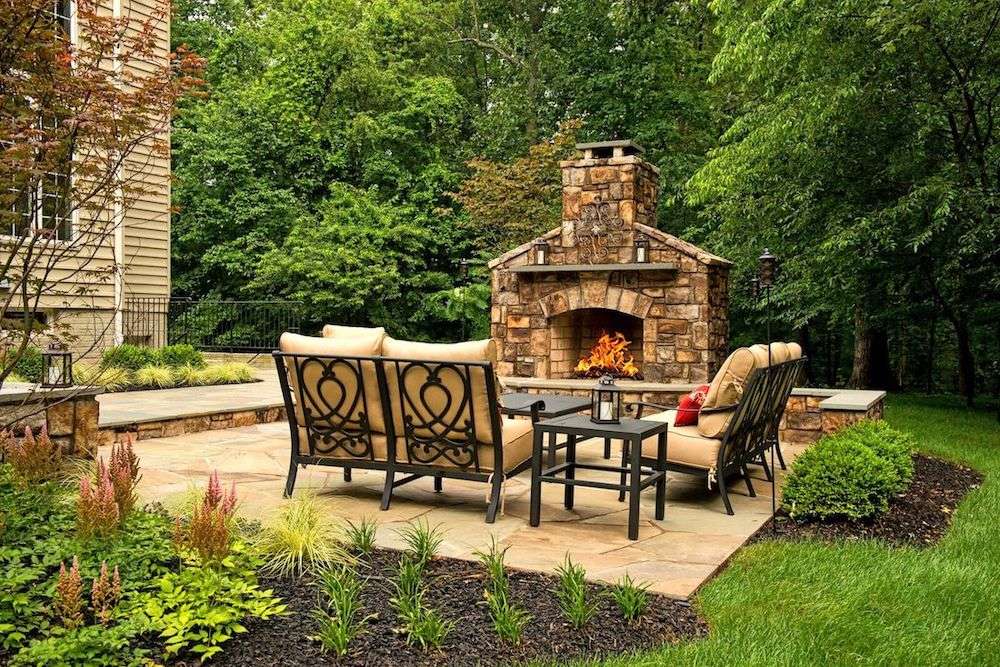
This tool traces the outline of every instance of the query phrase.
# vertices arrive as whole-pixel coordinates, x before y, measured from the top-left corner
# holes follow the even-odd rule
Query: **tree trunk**
[[[973,405],[976,393],[975,378],[975,365],[967,322],[964,317],[960,316],[953,320],[958,345],[959,379],[959,391],[966,399],[967,404],[971,407]]]
[[[866,315],[858,308],[855,312],[854,330],[855,336],[852,372],[849,385],[854,388],[868,388],[887,389],[892,387],[892,376],[889,359],[888,335],[884,328],[871,325]]]
[[[805,377],[800,380],[807,386],[811,385],[813,380],[812,365],[812,360],[813,352],[809,324],[798,330],[798,341],[802,349],[802,354],[806,359]]]
[[[934,388],[934,370],[936,354],[936,331],[937,323],[936,312],[931,314],[928,339],[928,352],[926,374],[926,393],[931,394]]]

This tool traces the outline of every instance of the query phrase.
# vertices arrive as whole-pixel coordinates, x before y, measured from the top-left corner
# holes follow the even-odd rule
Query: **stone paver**
[[[683,598],[695,593],[770,516],[770,487],[757,467],[753,469],[758,498],[749,498],[742,483],[731,494],[736,516],[725,515],[720,496],[692,477],[670,473],[665,521],[653,519],[653,488],[644,493],[639,541],[626,539],[627,510],[615,492],[581,487],[576,489],[576,506],[572,511],[562,508],[562,487],[543,484],[542,524],[535,529],[528,526],[530,473],[525,473],[505,483],[505,511],[492,526],[484,522],[486,485],[445,479],[443,493],[434,493],[430,477],[396,489],[390,511],[379,512],[383,473],[355,469],[352,483],[344,483],[341,470],[310,467],[299,471],[296,494],[313,492],[334,518],[351,520],[368,515],[378,520],[377,540],[381,546],[400,547],[398,529],[418,517],[447,530],[441,554],[473,560],[475,551],[487,548],[494,535],[501,545],[510,547],[506,559],[512,567],[552,572],[568,555],[586,567],[591,578],[612,582],[627,572],[637,579],[650,582],[654,591]],[[273,423],[141,441],[135,445],[144,470],[139,492],[146,501],[162,501],[169,507],[179,507],[194,485],[203,485],[210,471],[217,469],[225,482],[236,481],[243,515],[267,521],[283,504],[282,493],[288,462],[289,439],[287,423]],[[595,441],[579,445],[578,457],[599,460],[602,444]],[[795,456],[796,446],[785,446],[786,457]],[[578,475],[602,475],[581,471]]]

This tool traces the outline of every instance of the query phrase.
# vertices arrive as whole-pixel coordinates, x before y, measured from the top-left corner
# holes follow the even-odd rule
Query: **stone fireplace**
[[[655,228],[659,170],[641,158],[642,148],[628,140],[577,145],[583,157],[562,162],[563,204],[561,226],[510,251],[490,262],[492,286],[491,333],[499,349],[498,371],[502,376],[549,379],[581,377],[576,367],[603,335],[621,334],[629,344],[626,352],[647,382],[682,383],[708,381],[728,352],[728,275],[730,262]]]

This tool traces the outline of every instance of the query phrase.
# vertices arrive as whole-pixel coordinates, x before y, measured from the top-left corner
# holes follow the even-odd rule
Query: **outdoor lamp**
[[[539,240],[534,243],[535,253],[535,265],[547,265],[549,262],[549,244],[543,240]]]
[[[463,258],[459,260],[459,278],[463,281],[467,279],[469,274],[469,266],[470,262],[467,258]]]
[[[650,245],[649,240],[643,237],[644,238],[638,238],[635,243],[635,250],[634,261],[637,263],[645,263],[649,262],[649,253]]]
[[[73,386],[72,369],[72,354],[57,342],[51,342],[42,354],[43,362],[43,372],[41,380],[41,386],[47,388],[64,388]]]
[[[759,274],[760,286],[767,288],[773,285],[777,269],[777,257],[772,254],[766,247],[763,253],[759,258]]]
[[[616,385],[614,379],[611,375],[603,375],[592,390],[591,422],[602,424],[616,424],[620,423],[622,396],[621,388]]]

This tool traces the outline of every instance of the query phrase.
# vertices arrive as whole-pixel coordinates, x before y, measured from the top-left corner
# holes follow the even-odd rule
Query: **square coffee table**
[[[540,521],[541,483],[555,483],[564,485],[564,507],[572,509],[574,501],[574,487],[579,486],[627,492],[629,503],[628,537],[631,541],[638,539],[639,506],[641,491],[651,485],[656,484],[656,520],[662,520],[665,514],[667,437],[668,426],[667,422],[657,422],[624,418],[617,424],[596,424],[586,415],[574,414],[538,421],[534,427],[530,505],[530,526],[538,526]],[[630,462],[624,466],[576,463],[576,446],[578,438],[620,439],[629,443]],[[542,468],[542,454],[543,436],[546,432],[551,436],[561,434],[567,436],[567,454],[565,463]],[[657,435],[657,451],[655,468],[645,471],[641,464],[641,452],[644,439]],[[576,479],[577,469],[616,473],[619,477],[618,483]]]
[[[590,408],[590,398],[586,397],[552,394],[505,393],[500,396],[501,412],[508,416],[515,416],[532,417],[530,406],[539,401],[544,401],[544,407],[538,411],[538,417],[542,419],[554,418],[577,413]],[[548,445],[548,463],[550,467],[555,465],[556,450],[566,448],[565,444],[557,445],[555,433],[550,433]],[[605,458],[610,458],[610,439],[605,445]]]

